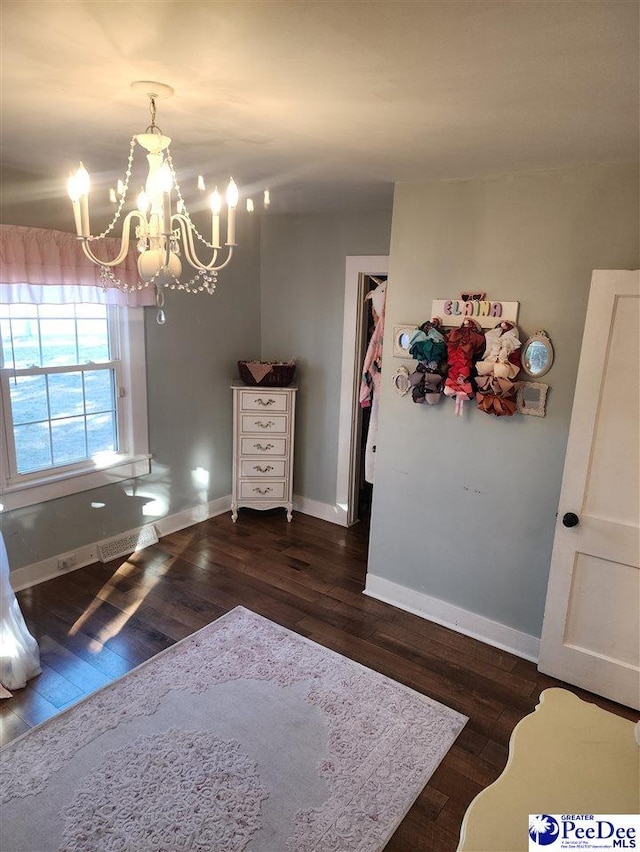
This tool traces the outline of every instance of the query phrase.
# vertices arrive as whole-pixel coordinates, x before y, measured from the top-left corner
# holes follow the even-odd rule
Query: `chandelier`
[[[196,228],[186,207],[176,175],[169,147],[171,141],[156,124],[156,98],[172,96],[173,88],[160,83],[140,81],[131,84],[132,89],[145,93],[149,99],[151,122],[144,133],[132,135],[125,176],[109,194],[118,205],[114,217],[106,229],[98,235],[91,235],[89,220],[89,175],[81,162],[76,173],[70,174],[67,189],[72,203],[77,235],[85,255],[100,268],[100,279],[103,286],[115,286],[126,293],[152,286],[156,288],[159,325],[164,323],[164,288],[192,293],[203,292],[214,294],[218,272],[231,262],[236,241],[236,210],[238,202],[238,189],[232,177],[226,191],[226,238],[222,246],[220,238],[220,213],[224,202],[216,186],[209,199],[211,214],[211,239],[207,240]],[[114,259],[104,260],[94,254],[92,243],[98,243],[114,231],[126,205],[136,143],[147,152],[148,172],[145,185],[137,196],[134,209],[127,213],[122,222],[120,251]],[[138,282],[128,284],[116,277],[112,269],[122,263],[129,252],[131,225],[135,224],[138,255]],[[195,240],[202,244],[209,253],[209,262],[200,261],[195,248]],[[181,280],[183,260],[196,272],[186,283]],[[202,176],[198,178],[198,189],[205,190]],[[269,193],[265,191],[265,205],[269,204]],[[173,191],[176,199],[175,210],[172,206]],[[253,210],[253,203],[247,201],[248,210]]]

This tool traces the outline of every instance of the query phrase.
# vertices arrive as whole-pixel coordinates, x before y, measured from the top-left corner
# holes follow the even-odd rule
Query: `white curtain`
[[[9,580],[9,563],[2,533],[0,531],[0,684],[9,690],[24,687],[27,681],[41,672],[38,645],[28,630]]]

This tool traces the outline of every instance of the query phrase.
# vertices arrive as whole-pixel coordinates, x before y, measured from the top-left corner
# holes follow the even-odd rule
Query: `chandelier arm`
[[[216,267],[215,270],[217,272],[221,270],[227,266],[231,261],[233,257],[234,249],[234,245],[228,244],[228,255],[225,261]]]
[[[103,260],[95,256],[91,250],[88,243],[88,238],[82,238],[82,248],[86,256],[94,263],[98,265],[110,267],[120,265],[128,253],[130,240],[129,227],[131,221],[133,217],[137,217],[141,222],[146,223],[146,219],[140,211],[134,210],[127,214],[123,222],[122,237],[122,246],[120,251],[116,258],[112,260]]]
[[[212,260],[207,264],[200,261],[195,250],[193,241],[192,230],[189,222],[183,214],[177,213],[172,216],[172,221],[178,220],[183,239],[183,249],[188,263],[195,269],[206,271],[216,271],[219,267],[215,267],[218,251],[214,247]]]

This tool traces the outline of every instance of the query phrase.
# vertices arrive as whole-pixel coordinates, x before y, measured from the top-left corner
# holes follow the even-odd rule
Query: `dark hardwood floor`
[[[11,699],[0,702],[2,742],[7,742],[240,604],[286,627],[432,697],[468,716],[469,722],[387,845],[388,852],[448,852],[456,849],[463,814],[476,794],[499,776],[507,760],[509,736],[519,720],[535,708],[541,690],[559,684],[625,718],[636,719],[634,712],[538,673],[534,664],[363,595],[368,537],[366,524],[346,529],[297,513],[289,525],[281,509],[265,513],[242,510],[235,526],[227,513],[172,535],[127,559],[95,564],[20,592],[18,596],[27,623],[40,644],[44,671]]]

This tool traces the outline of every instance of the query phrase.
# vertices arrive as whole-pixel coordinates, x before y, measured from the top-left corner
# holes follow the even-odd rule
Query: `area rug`
[[[245,609],[239,607],[69,709],[23,735],[0,752],[0,787],[2,799],[1,850],[88,852],[183,852],[340,852],[381,850],[463,727],[467,717]]]

